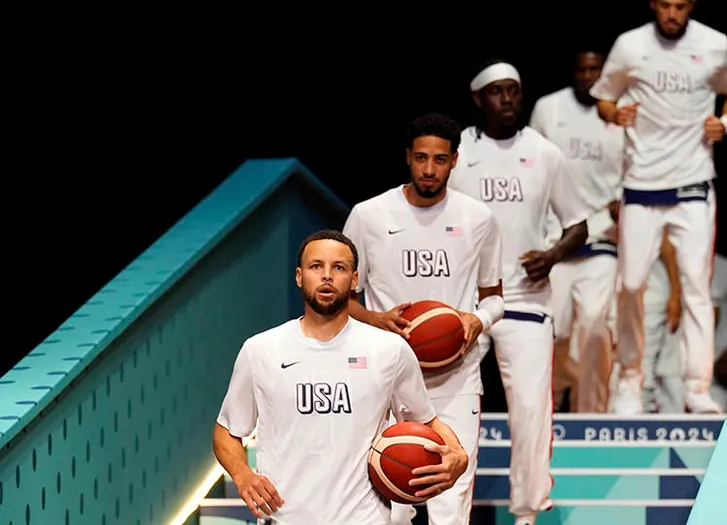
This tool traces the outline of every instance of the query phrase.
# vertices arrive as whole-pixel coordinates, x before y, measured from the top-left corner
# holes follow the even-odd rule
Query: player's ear
[[[357,270],[353,272],[353,276],[351,286],[351,291],[355,291],[358,286],[359,276],[359,274]]]
[[[295,278],[297,286],[300,288],[302,287],[302,275],[301,268],[297,266],[296,271]]]
[[[478,108],[482,107],[482,101],[480,96],[480,92],[472,92],[472,97],[475,104]]]
[[[406,159],[407,165],[411,166],[411,150],[410,148],[406,148]]]
[[[457,151],[453,153],[451,164],[451,168],[455,168],[458,161],[458,151]]]

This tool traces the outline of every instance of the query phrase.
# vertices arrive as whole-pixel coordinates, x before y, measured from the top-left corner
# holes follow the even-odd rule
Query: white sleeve
[[[710,84],[715,93],[721,95],[727,95],[727,52],[725,52],[724,60],[721,65],[717,66],[716,70],[711,77],[709,81]]]
[[[217,422],[228,430],[230,434],[241,439],[250,435],[256,426],[258,415],[257,405],[254,393],[253,376],[249,354],[249,348],[246,342],[237,356],[227,392],[218,415]]]
[[[502,240],[499,225],[495,216],[491,214],[488,220],[483,225],[483,232],[479,247],[480,249],[480,256],[477,281],[477,286],[481,288],[486,288],[497,286],[502,278]]]
[[[551,186],[550,197],[550,204],[556,216],[564,230],[586,220],[593,211],[585,203],[580,194],[578,185],[567,179],[566,166],[567,161],[563,153],[554,146],[546,150],[546,154],[550,157],[549,162]]]
[[[596,99],[614,102],[618,101],[626,91],[631,81],[630,75],[632,69],[630,56],[633,51],[624,40],[624,35],[620,35],[616,40],[604,64],[601,75],[591,89],[590,94]]]
[[[391,403],[391,409],[397,421],[412,421],[422,423],[427,423],[436,417],[436,412],[429,396],[417,358],[410,346],[402,338],[397,365],[397,370],[394,382]]]
[[[533,109],[530,120],[529,126],[545,137],[547,137],[546,126],[547,118],[548,118],[546,105],[542,97],[536,103]]]
[[[357,249],[359,262],[358,265],[358,272],[359,278],[356,292],[361,294],[367,287],[367,276],[368,270],[365,237],[365,229],[360,214],[360,210],[358,206],[354,206],[349,215],[343,229],[342,233],[351,240]]]
[[[709,84],[716,94],[723,95],[727,95],[727,35],[720,33],[716,36],[717,41],[714,46],[710,45],[710,66],[713,70],[708,80]]]

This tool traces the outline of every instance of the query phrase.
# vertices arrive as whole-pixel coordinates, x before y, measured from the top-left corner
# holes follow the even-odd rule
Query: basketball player
[[[504,318],[489,331],[494,346],[508,406],[511,439],[510,492],[510,512],[516,516],[515,525],[534,524],[537,513],[552,506],[549,494],[553,484],[548,472],[552,435],[552,382],[553,336],[551,294],[548,276],[553,266],[571,256],[583,247],[588,235],[586,220],[590,212],[574,189],[573,181],[568,181],[565,155],[556,146],[530,127],[519,129],[522,95],[519,73],[511,64],[495,62],[485,67],[472,81],[470,87],[478,110],[477,123],[463,131],[457,167],[451,174],[450,187],[485,202],[497,219],[503,238],[503,287],[505,306]],[[545,249],[545,224],[548,205],[552,207],[564,230],[561,239],[549,249]]]
[[[468,458],[453,431],[435,416],[415,355],[403,339],[349,318],[349,294],[358,284],[358,253],[353,243],[339,232],[323,230],[306,239],[299,250],[296,280],[305,300],[304,316],[246,339],[238,355],[214,432],[214,451],[222,467],[230,473],[243,500],[259,520],[269,515],[279,525],[328,525],[333,523],[389,525],[390,509],[377,495],[368,477],[367,454],[374,438],[385,428],[390,407],[398,419],[426,423],[444,439],[446,446],[426,446],[442,456],[442,464],[415,469],[413,484],[434,483],[416,494],[426,498],[450,488],[467,467]],[[241,440],[252,432],[257,422],[257,473],[250,470]]]
[[[713,114],[717,93],[727,93],[727,36],[689,18],[695,0],[650,0],[657,20],[620,35],[616,40],[605,63],[602,75],[590,91],[598,100],[599,113],[603,121],[626,127],[626,159],[619,229],[619,272],[622,278],[618,320],[618,357],[621,366],[620,383],[614,403],[622,414],[642,412],[641,393],[643,378],[641,364],[644,353],[644,284],[658,254],[664,227],[677,251],[684,305],[681,346],[685,359],[686,410],[696,413],[717,413],[721,410],[707,391],[711,382],[714,350],[714,322],[710,291],[714,213],[714,194],[711,183],[714,176],[712,153],[713,143],[723,138],[724,124]]]
[[[648,277],[644,293],[645,331],[645,351],[642,366],[644,373],[644,385],[642,396],[644,411],[648,413],[684,413],[684,383],[682,376],[681,355],[679,348],[682,298],[676,252],[665,233],[660,256],[653,265]],[[611,411],[619,413],[619,407],[611,406]],[[614,396],[614,402],[622,398]]]
[[[428,393],[441,420],[450,425],[459,438],[469,457],[468,469],[452,489],[427,501],[429,523],[433,525],[469,525],[480,428],[480,396],[483,391],[479,370],[482,352],[476,341],[481,332],[489,330],[502,316],[504,307],[501,288],[501,241],[498,225],[487,206],[458,192],[447,189],[449,174],[456,163],[461,129],[454,121],[444,115],[430,114],[418,118],[409,125],[406,135],[406,156],[411,175],[411,181],[356,205],[351,212],[344,229],[361,252],[359,281],[351,300],[350,310],[353,317],[367,323],[402,334],[408,323],[399,313],[411,303],[423,300],[438,300],[458,310],[464,325],[468,351],[462,359],[444,373],[426,375]],[[396,525],[410,522],[416,513],[412,506],[393,505],[391,521]],[[365,297],[365,308],[357,295],[363,292]],[[475,293],[480,300],[475,309]]]
[[[585,246],[553,268],[549,278],[552,287],[556,344],[566,348],[557,354],[567,355],[572,334],[577,364],[576,406],[571,406],[571,411],[591,413],[607,412],[611,369],[612,339],[608,319],[614,301],[617,273],[617,229],[610,212],[620,198],[623,155],[623,130],[615,125],[607,125],[599,118],[595,99],[588,93],[600,74],[606,56],[595,47],[587,47],[575,54],[574,85],[545,96],[537,101],[532,112],[530,126],[559,147],[566,157],[566,174],[568,181],[580,187],[582,197],[591,209],[596,210],[587,220],[589,236]],[[551,238],[557,241],[561,236],[561,228],[551,213]],[[559,368],[561,363],[556,362],[554,367]]]

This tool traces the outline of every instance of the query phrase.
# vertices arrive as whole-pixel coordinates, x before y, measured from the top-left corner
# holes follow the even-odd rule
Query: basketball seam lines
[[[457,311],[449,307],[436,307],[419,315],[412,320],[409,326],[405,328],[405,333],[410,333],[423,323],[440,315],[453,315],[462,321]]]
[[[411,470],[415,469],[409,465],[406,464],[378,450],[374,447],[372,445],[371,450],[372,450],[376,452],[381,456],[386,458],[394,462]]]
[[[453,331],[446,334],[435,339],[431,340],[426,343],[421,344],[416,346],[418,350],[419,349],[438,342],[451,336],[461,330],[458,328]]]

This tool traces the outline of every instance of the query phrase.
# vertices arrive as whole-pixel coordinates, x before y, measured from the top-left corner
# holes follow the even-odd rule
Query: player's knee
[[[603,333],[607,332],[607,323],[608,305],[601,304],[600,302],[594,302],[586,305],[585,304],[580,313],[581,318],[579,322],[583,327],[585,331],[592,333]]]
[[[619,293],[629,295],[634,295],[638,293],[645,288],[645,283],[646,281],[645,276],[643,279],[638,276],[624,276],[622,280],[621,289]]]

